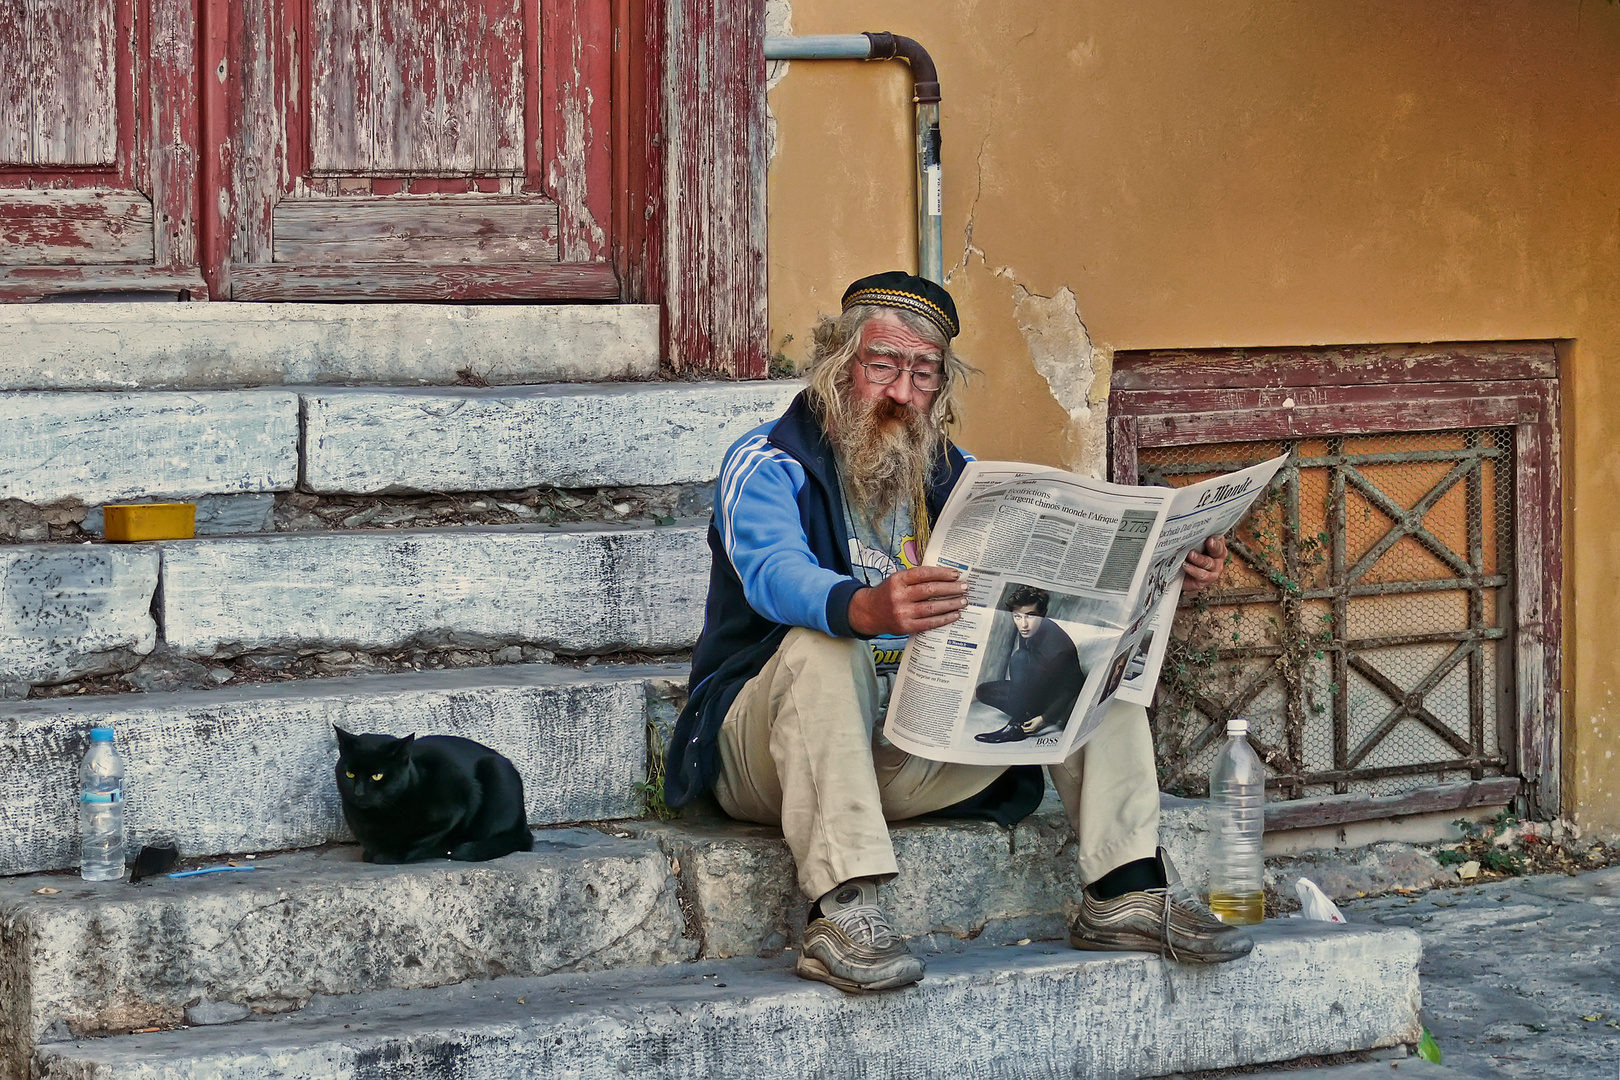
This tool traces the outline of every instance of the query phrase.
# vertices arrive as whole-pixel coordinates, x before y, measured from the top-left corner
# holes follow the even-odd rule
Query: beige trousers
[[[799,887],[812,901],[852,877],[887,879],[898,872],[886,822],[931,813],[981,792],[1004,770],[1000,767],[941,763],[910,755],[873,736],[879,689],[868,645],[862,640],[836,638],[807,628],[794,628],[765,668],[742,688],[723,722],[719,741],[722,769],[714,790],[723,809],[734,818],[780,826],[797,863]],[[1078,841],[1079,870],[1088,884],[1123,863],[1153,855],[1158,843],[1159,797],[1155,759],[1144,708],[1116,702],[1094,737],[1049,772]]]

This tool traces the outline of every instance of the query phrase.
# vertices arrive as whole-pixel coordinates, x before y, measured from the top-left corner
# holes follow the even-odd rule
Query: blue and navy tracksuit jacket
[[[727,450],[717,484],[708,538],[712,561],[704,629],[694,651],[688,701],[680,714],[667,751],[665,798],[675,808],[709,791],[720,771],[718,737],[723,720],[740,688],[763,668],[792,626],[806,626],[840,637],[856,637],[847,620],[850,600],[863,585],[852,577],[842,500],[831,447],[803,392],[781,418],[751,431]],[[1045,787],[1039,768],[1013,768],[986,791],[948,811],[955,816],[985,817],[1010,824],[1035,809]],[[926,500],[930,522],[936,519],[968,459],[949,444],[931,478]]]

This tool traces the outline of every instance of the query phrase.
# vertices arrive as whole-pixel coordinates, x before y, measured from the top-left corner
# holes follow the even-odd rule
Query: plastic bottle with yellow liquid
[[[1264,817],[1264,774],[1262,764],[1247,740],[1248,720],[1236,717],[1227,722],[1227,739],[1210,773],[1210,830],[1211,846],[1209,908],[1218,918],[1229,924],[1257,924],[1264,919],[1264,866],[1262,848]]]

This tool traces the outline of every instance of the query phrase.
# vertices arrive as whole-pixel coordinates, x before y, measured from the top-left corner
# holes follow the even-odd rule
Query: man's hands
[[[1188,555],[1184,565],[1185,577],[1181,595],[1188,596],[1195,595],[1215,584],[1221,575],[1226,561],[1227,549],[1223,536],[1211,536],[1206,539],[1202,553],[1195,551]]]
[[[852,630],[863,638],[883,634],[907,635],[950,624],[958,620],[966,604],[967,585],[959,581],[957,570],[943,567],[922,566],[896,572],[877,586],[858,590],[850,601],[849,621]],[[1227,549],[1223,537],[1213,536],[1206,539],[1202,552],[1189,553],[1185,563],[1184,595],[1195,595],[1217,582],[1226,563]]]
[[[858,590],[851,599],[848,616],[851,629],[864,638],[884,634],[908,635],[956,622],[966,604],[967,585],[959,580],[959,572],[947,567],[920,566],[896,572],[877,586]]]

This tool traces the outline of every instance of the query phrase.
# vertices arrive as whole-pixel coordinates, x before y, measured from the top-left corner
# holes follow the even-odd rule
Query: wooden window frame
[[[1287,349],[1247,349],[1120,352],[1115,355],[1109,404],[1110,472],[1115,483],[1138,483],[1138,450],[1147,448],[1481,427],[1512,427],[1515,432],[1515,583],[1513,603],[1517,737],[1509,767],[1523,778],[1527,811],[1541,818],[1557,817],[1561,807],[1562,494],[1558,365],[1551,343],[1460,343]]]

